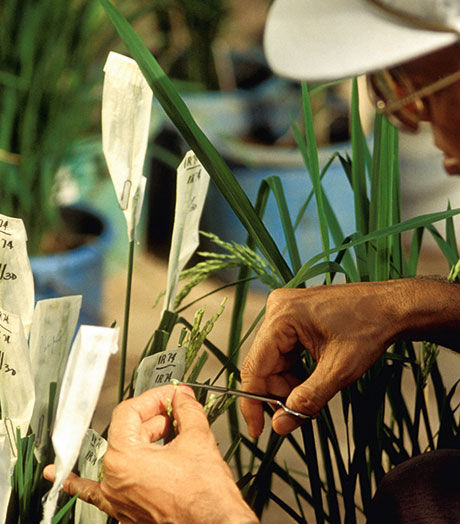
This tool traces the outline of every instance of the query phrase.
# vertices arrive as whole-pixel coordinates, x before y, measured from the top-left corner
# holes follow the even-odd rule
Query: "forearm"
[[[454,350],[460,353],[460,285],[438,279],[424,278],[415,278],[413,279],[404,279],[395,282],[395,290],[399,285],[401,292],[399,298],[402,302],[395,307],[399,314],[399,331],[396,339],[424,340],[436,343]]]

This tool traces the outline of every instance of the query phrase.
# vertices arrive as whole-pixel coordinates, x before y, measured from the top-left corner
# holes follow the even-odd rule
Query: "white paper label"
[[[110,52],[104,68],[105,75],[103,91],[102,108],[102,128],[103,150],[120,206],[124,213],[127,223],[128,236],[130,241],[134,239],[136,220],[140,215],[140,207],[142,203],[139,190],[147,146],[152,100],[153,94],[137,64],[134,60],[114,52]]]
[[[185,370],[185,348],[176,348],[157,353],[143,359],[138,368],[134,395],[137,396],[151,388],[170,383],[173,379],[182,380]]]
[[[88,429],[83,441],[79,459],[79,471],[82,478],[98,481],[101,473],[103,457],[107,449],[107,441],[92,429]],[[106,524],[107,520],[107,515],[91,504],[86,503],[77,499],[75,511],[75,524]]]
[[[142,211],[142,207],[144,199],[147,181],[147,179],[145,176],[141,176],[139,184],[138,189],[134,198],[135,217],[135,221],[134,226],[136,228],[140,220]],[[139,240],[135,233],[135,240]]]
[[[10,419],[14,427],[20,427],[22,437],[26,435],[32,414],[35,397],[31,366],[30,355],[24,333],[24,329],[20,317],[0,308],[0,403],[2,420]]]
[[[20,316],[27,335],[31,323],[34,304],[34,285],[32,273],[27,253],[27,237],[24,225],[21,219],[0,215],[0,306],[10,312]]]
[[[177,184],[174,227],[168,265],[168,275],[164,309],[173,311],[180,273],[187,263],[199,244],[199,224],[204,204],[209,183],[209,176],[193,152],[189,151],[179,166],[177,172]]]
[[[106,371],[109,356],[117,351],[118,328],[108,328],[92,326],[81,326],[72,347],[62,382],[52,438],[53,445],[55,452],[56,478],[43,507],[43,524],[50,524],[55,511],[58,497],[65,479],[71,471],[78,457],[83,439],[91,421]]]
[[[16,457],[13,455],[10,443],[10,438],[8,435],[3,421],[0,421],[0,524],[4,524],[6,519],[7,511],[11,493],[11,478],[16,461]]]
[[[49,428],[48,419],[50,383],[56,382],[58,391],[74,334],[81,306],[82,299],[80,295],[38,301],[33,316],[29,343],[32,363],[32,371],[34,379],[36,401],[30,425],[35,436],[35,443],[37,459],[42,460],[42,453],[47,443]]]

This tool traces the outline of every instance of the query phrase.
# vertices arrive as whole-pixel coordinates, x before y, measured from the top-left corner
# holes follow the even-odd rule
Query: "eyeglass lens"
[[[397,100],[402,100],[412,94],[414,90],[410,83],[395,71],[386,70],[369,75],[368,79],[368,83],[371,90],[371,96],[378,110],[385,114],[392,124],[401,130],[414,133],[418,130],[423,104],[420,99],[416,99],[401,106],[397,104]],[[391,110],[391,105],[398,106],[393,110]]]

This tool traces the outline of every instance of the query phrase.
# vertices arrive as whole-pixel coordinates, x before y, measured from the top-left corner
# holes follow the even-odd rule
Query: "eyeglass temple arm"
[[[390,113],[414,101],[419,98],[423,98],[427,96],[443,89],[455,83],[460,80],[460,71],[456,72],[441,78],[431,84],[413,92],[400,99],[396,99],[385,102],[383,99],[379,99],[376,103],[377,110],[381,113]]]

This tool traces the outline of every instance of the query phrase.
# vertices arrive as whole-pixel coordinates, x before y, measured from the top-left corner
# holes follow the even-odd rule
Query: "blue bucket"
[[[72,206],[61,209],[64,222],[81,234],[94,236],[94,240],[80,247],[61,253],[31,257],[30,261],[34,279],[36,301],[45,299],[71,295],[82,295],[82,307],[79,320],[79,324],[101,325],[103,320],[102,309],[102,301],[104,270],[104,257],[111,240],[112,233],[108,224],[102,216],[83,206]]]

